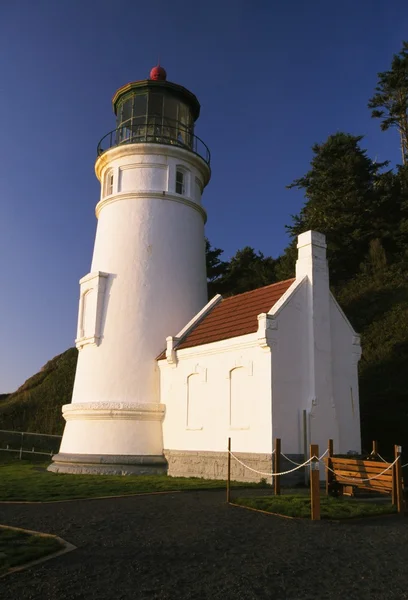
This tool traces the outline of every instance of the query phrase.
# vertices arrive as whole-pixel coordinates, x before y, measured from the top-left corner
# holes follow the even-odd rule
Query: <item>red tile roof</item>
[[[211,343],[256,332],[258,328],[257,316],[261,313],[267,313],[277,302],[295,280],[293,278],[247,292],[233,296],[222,300],[193,327],[176,347],[177,350]],[[165,351],[157,359],[165,358]]]

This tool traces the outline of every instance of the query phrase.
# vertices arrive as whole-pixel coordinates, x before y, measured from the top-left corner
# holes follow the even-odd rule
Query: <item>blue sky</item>
[[[246,244],[276,258],[288,242],[284,227],[303,204],[302,194],[284,187],[308,169],[312,144],[339,130],[365,135],[364,145],[372,157],[399,162],[398,136],[393,132],[382,133],[366,106],[376,84],[376,72],[388,69],[393,53],[399,52],[408,26],[406,2],[306,0],[209,0],[203,4],[178,0],[141,3],[127,0],[18,0],[0,3],[0,39],[1,73],[0,96],[0,173],[1,177],[0,262],[2,281],[0,299],[0,392],[13,391],[50,359],[74,344],[80,277],[89,272],[96,224],[94,209],[100,190],[93,170],[98,140],[115,126],[110,99],[117,88],[130,81],[146,78],[159,55],[170,80],[185,86],[197,95],[203,108],[195,131],[211,148],[213,176],[203,198],[208,214],[207,235],[213,245],[223,248],[227,259]]]

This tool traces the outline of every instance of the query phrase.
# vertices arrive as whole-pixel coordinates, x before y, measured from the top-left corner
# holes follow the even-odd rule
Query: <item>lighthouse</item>
[[[182,86],[168,81],[165,70],[158,66],[153,68],[148,79],[129,83],[117,90],[112,100],[117,126],[98,143],[95,171],[101,186],[100,198],[96,206],[97,228],[90,272],[81,278],[76,345],[79,351],[72,402],[63,406],[63,416],[66,422],[60,450],[49,469],[58,472],[95,473],[158,473],[167,471],[163,448],[162,424],[167,408],[160,402],[159,373],[156,358],[166,345],[166,337],[177,334],[207,303],[204,228],[206,213],[202,205],[202,193],[210,178],[210,154],[206,145],[195,134],[195,124],[200,114],[200,105],[195,95]]]

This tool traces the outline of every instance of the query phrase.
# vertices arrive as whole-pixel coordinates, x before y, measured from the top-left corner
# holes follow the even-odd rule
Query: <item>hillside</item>
[[[6,396],[4,400],[0,402],[0,429],[58,434],[62,434],[64,423],[61,412],[61,406],[71,401],[72,391],[78,352],[75,347],[70,349],[49,361],[38,373],[31,377],[15,392]]]
[[[402,444],[405,456],[408,448],[408,378],[407,374],[408,356],[408,285],[406,276],[397,269],[389,269],[378,275],[363,274],[354,278],[345,286],[337,291],[337,298],[355,328],[362,335],[362,357],[359,364],[360,403],[363,444],[366,450],[371,450],[371,440],[375,439],[379,440],[381,454],[389,454],[394,444]]]

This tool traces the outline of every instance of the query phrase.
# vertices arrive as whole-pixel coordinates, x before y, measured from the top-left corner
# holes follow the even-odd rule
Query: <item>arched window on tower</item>
[[[94,298],[93,289],[87,289],[81,296],[80,310],[79,321],[79,338],[85,338],[91,336],[92,324],[92,320],[91,316],[92,310],[92,301]]]
[[[105,178],[105,196],[110,196],[113,192],[114,175],[113,170],[110,170],[106,173]]]
[[[185,195],[185,175],[184,171],[183,171],[178,168],[176,172],[176,181],[175,190],[177,194]]]

